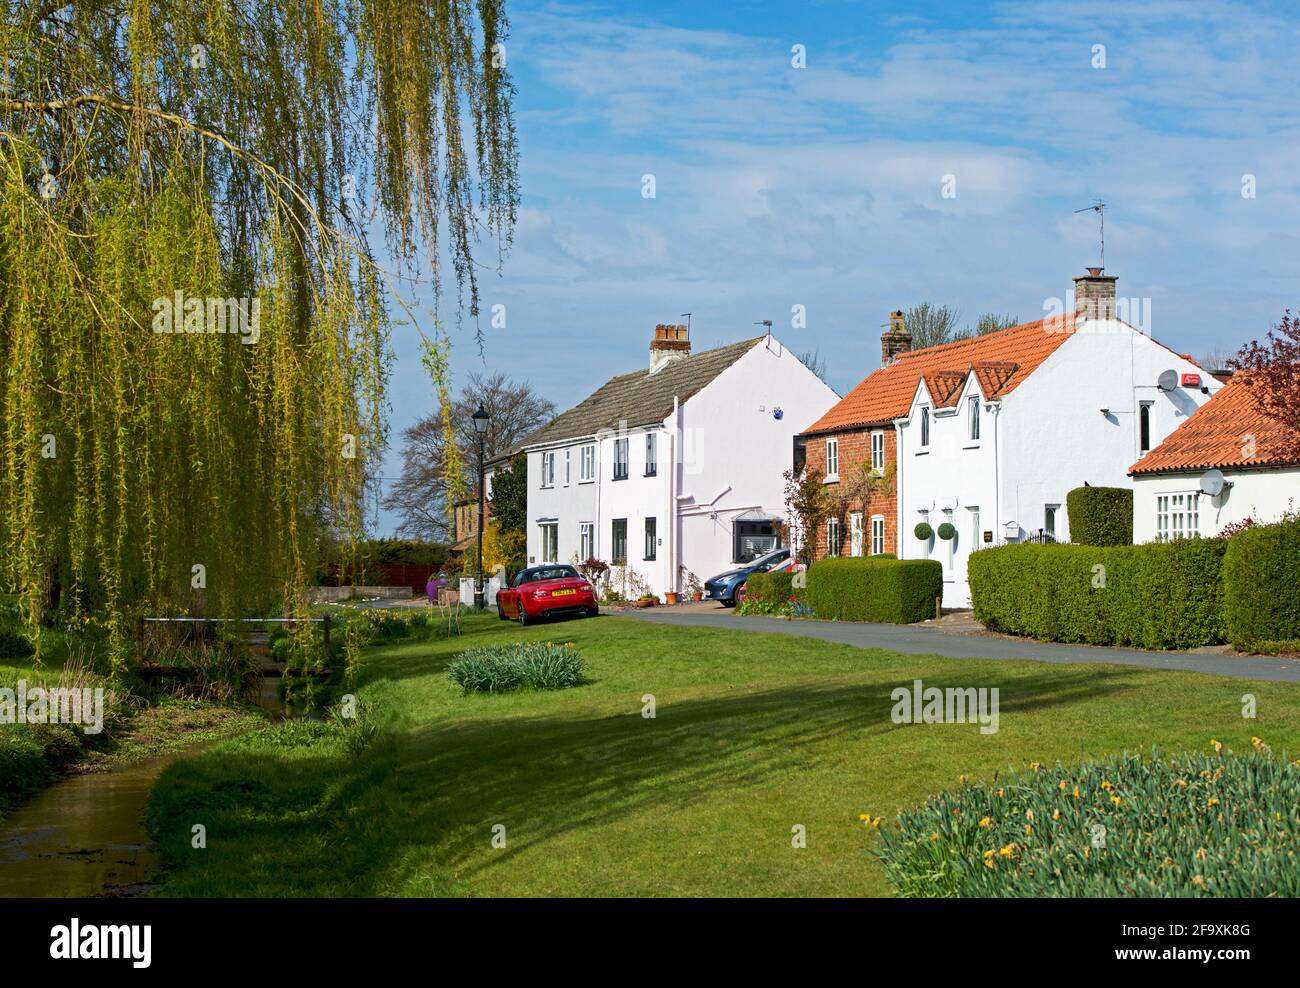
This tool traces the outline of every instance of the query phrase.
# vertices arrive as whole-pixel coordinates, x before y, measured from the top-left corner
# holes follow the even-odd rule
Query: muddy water
[[[11,813],[0,827],[0,897],[74,897],[138,894],[149,889],[159,867],[158,855],[144,832],[143,815],[151,788],[163,769],[179,756],[170,754],[107,773],[77,776],[60,781]]]

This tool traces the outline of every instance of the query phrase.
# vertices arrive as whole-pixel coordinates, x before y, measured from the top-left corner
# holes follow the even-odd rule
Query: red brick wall
[[[859,511],[863,514],[863,555],[869,555],[871,548],[871,516],[884,515],[885,552],[897,554],[897,487],[893,474],[896,461],[896,433],[892,426],[883,427],[885,442],[885,468],[890,478],[887,491],[874,494],[865,505],[857,497],[848,503],[840,518],[840,555],[849,555],[851,550],[849,513]],[[870,428],[809,437],[806,444],[807,469],[815,469],[824,475],[826,471],[826,439],[838,438],[839,475],[844,478],[861,469],[863,464],[870,465]],[[824,558],[827,553],[827,526],[824,521],[816,534],[816,559]],[[839,485],[834,482],[828,485],[837,494]]]

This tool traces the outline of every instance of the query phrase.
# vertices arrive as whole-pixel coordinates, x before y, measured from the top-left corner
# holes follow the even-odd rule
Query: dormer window
[[[928,406],[922,406],[920,410],[920,446],[923,448],[928,448],[930,444],[930,410]]]
[[[969,439],[977,442],[980,438],[980,400],[978,396],[973,396],[968,399],[969,415]]]

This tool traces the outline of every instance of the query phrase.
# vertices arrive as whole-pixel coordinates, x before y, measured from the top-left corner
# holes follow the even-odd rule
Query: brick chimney
[[[1076,316],[1088,320],[1110,320],[1116,318],[1116,288],[1117,276],[1106,276],[1100,267],[1089,267],[1086,275],[1074,276],[1076,307]]]
[[[690,356],[691,349],[688,326],[680,324],[658,324],[655,328],[655,334],[650,344],[650,356],[649,373],[653,375],[670,363]]]
[[[906,331],[903,312],[899,309],[890,313],[889,328],[881,337],[882,353],[881,366],[888,366],[896,356],[911,349],[912,337]]]

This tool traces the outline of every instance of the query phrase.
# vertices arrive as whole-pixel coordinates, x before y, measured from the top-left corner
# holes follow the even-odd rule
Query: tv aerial
[[[1100,260],[1102,272],[1105,270],[1104,251],[1104,211],[1106,207],[1106,203],[1100,199],[1096,199],[1091,206],[1080,209],[1074,210],[1075,214],[1091,211],[1096,213],[1099,219],[1100,235]]]

